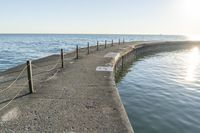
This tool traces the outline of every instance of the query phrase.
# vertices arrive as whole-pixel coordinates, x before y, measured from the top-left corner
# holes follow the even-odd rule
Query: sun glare
[[[200,35],[190,35],[186,36],[188,40],[195,41],[200,41]]]
[[[200,8],[199,9],[200,1],[200,0],[181,0],[180,2],[182,3],[180,3],[182,10],[181,11],[185,17],[186,16],[192,18],[197,18],[195,17],[199,16]]]
[[[199,56],[200,54],[199,49],[198,47],[194,47],[193,50],[192,48],[188,55],[187,62],[187,68],[186,72],[187,71],[185,80],[188,81],[195,81],[195,74],[196,76],[195,72],[197,67],[199,63]]]
[[[178,22],[179,26],[177,25],[181,30],[179,31],[181,32],[187,36],[189,40],[200,40],[200,35],[197,35],[200,33],[199,31],[200,13],[200,7],[199,9],[200,4],[200,0],[175,0],[174,9],[176,16],[177,17],[179,21]]]

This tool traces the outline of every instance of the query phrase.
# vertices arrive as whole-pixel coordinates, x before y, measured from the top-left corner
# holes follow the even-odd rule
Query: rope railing
[[[42,66],[37,66],[36,64],[32,64],[31,61],[27,61],[27,65],[23,68],[16,78],[15,78],[13,82],[11,83],[5,88],[1,90],[0,89],[0,94],[10,89],[17,81],[18,80],[20,80],[22,75],[27,68],[27,74],[28,80],[21,86],[23,86],[9,102],[1,108],[0,107],[0,111],[7,107],[22,91],[25,87],[28,82],[30,93],[35,93],[35,91],[33,87],[33,81],[37,80],[39,80],[32,77],[37,75],[33,75],[32,72],[32,67],[38,69],[36,68],[46,67],[50,65]],[[110,43],[111,48],[114,44],[114,40],[110,41],[105,40],[104,44],[100,44],[98,40],[97,42],[96,49],[95,46],[90,46],[89,42],[87,43],[87,47],[85,48],[79,48],[78,44],[77,46],[76,44],[75,54],[75,58],[71,58],[71,60],[74,59],[79,59],[79,50],[83,51],[84,49],[85,51],[84,53],[87,55],[89,55],[93,47],[93,50],[98,51],[102,48],[106,49]],[[61,49],[61,53],[59,57],[59,59],[57,59],[55,64],[53,64],[53,65],[50,69],[46,70],[41,70],[44,72],[49,72],[56,69],[59,64],[61,64],[60,68],[64,68],[64,62],[66,61],[70,61],[69,58],[67,59],[64,58],[64,53],[63,49]],[[53,75],[46,80],[50,80],[55,76],[58,71],[58,69]],[[117,44],[121,45],[120,44],[125,42],[124,37],[122,43],[119,38],[119,40]],[[71,52],[70,54],[72,54]]]
[[[54,70],[56,68],[60,61],[60,60],[59,58],[56,62],[56,64],[51,68],[45,71],[48,72]]]
[[[18,97],[16,96],[20,96],[19,95],[25,87],[28,82],[29,81],[25,82],[21,89],[20,89],[16,94],[7,104],[0,108],[0,112],[1,111],[6,108],[9,104],[11,104],[12,101],[16,98]]]
[[[60,59],[58,59],[54,65],[53,64],[53,68],[52,66],[51,68],[47,70],[44,70],[42,71],[49,72],[55,69],[58,65],[60,61]],[[37,68],[46,67],[44,66],[38,66],[34,64],[32,64],[32,67]]]
[[[46,81],[53,79],[56,75],[58,71],[58,69],[52,76],[45,80]]]
[[[54,63],[52,68],[51,66],[51,68],[47,70],[42,70],[48,72],[54,70],[58,65],[60,61],[60,59],[58,59],[55,64]],[[32,64],[32,67],[37,68],[46,67],[44,66],[38,66],[34,64]]]
[[[25,66],[20,73],[16,78],[9,86],[2,90],[0,90],[0,94],[7,90],[9,90],[15,83],[20,77],[26,69],[28,67],[26,66]]]
[[[60,59],[58,59],[56,63],[56,64],[53,65],[53,67],[47,70],[44,70],[44,72],[49,72],[53,70],[55,70],[55,69],[58,65],[60,61]],[[41,80],[39,79],[34,78],[34,76],[38,76],[37,75],[33,75],[33,79],[34,82],[37,82]],[[57,71],[53,74],[54,75],[47,79],[49,80],[53,78],[54,76],[55,78],[55,73],[59,72]],[[34,64],[31,65],[36,68],[42,68]],[[63,67],[64,63],[61,67],[63,68],[64,66]]]

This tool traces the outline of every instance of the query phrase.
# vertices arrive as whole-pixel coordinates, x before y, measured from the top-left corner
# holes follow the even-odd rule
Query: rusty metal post
[[[99,51],[99,41],[97,41],[97,51]]]
[[[35,93],[35,91],[33,87],[32,73],[32,68],[31,61],[27,61],[27,71],[28,81],[30,93]]]
[[[113,41],[112,39],[111,46],[113,46]]]
[[[78,45],[76,45],[76,59],[80,58],[79,57],[79,52]]]
[[[124,68],[124,54],[122,57],[122,71]]]
[[[64,68],[64,53],[62,48],[61,51],[61,68]]]
[[[88,54],[90,54],[90,50],[89,41],[88,44]]]

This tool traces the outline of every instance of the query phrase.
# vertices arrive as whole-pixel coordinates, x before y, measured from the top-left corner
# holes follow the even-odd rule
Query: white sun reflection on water
[[[200,35],[190,35],[186,36],[187,39],[193,41],[200,41]]]
[[[189,82],[193,82],[197,80],[196,78],[195,78],[197,74],[196,71],[198,64],[199,66],[200,52],[198,47],[194,47],[194,49],[193,47],[189,53],[188,53],[186,61],[187,65],[186,66],[186,75],[185,80]]]

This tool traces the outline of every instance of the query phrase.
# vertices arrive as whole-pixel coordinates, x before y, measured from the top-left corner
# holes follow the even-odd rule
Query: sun
[[[200,41],[200,24],[199,26],[200,20],[200,0],[174,0],[176,1],[175,4],[177,6],[174,6],[176,14],[176,18],[177,17],[179,21],[178,22],[179,25],[176,27],[181,27],[181,32],[186,35],[187,39],[190,40],[196,40]]]
[[[180,4],[179,2],[181,10],[181,11],[185,17],[189,18],[187,19],[191,19],[195,18],[200,17],[199,13],[200,11],[199,4],[200,6],[200,0],[180,0]]]

